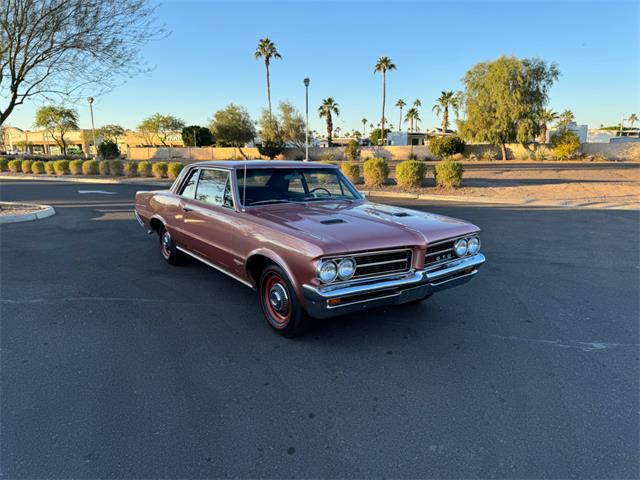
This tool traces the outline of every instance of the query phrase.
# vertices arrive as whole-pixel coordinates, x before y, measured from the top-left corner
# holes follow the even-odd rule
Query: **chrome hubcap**
[[[170,236],[169,232],[165,232],[162,238],[162,243],[163,247],[167,252],[170,250],[171,240],[171,234]]]
[[[289,301],[285,287],[280,283],[276,283],[271,287],[269,295],[270,303],[273,309],[280,313],[286,312],[288,308]]]

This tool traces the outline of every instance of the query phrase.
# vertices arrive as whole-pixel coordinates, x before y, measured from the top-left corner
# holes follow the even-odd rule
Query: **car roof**
[[[215,167],[231,169],[244,169],[246,164],[246,168],[313,168],[324,167],[335,168],[335,165],[317,162],[289,161],[267,160],[249,160],[245,161],[231,160],[220,160],[216,161],[206,161],[193,163],[188,166],[193,167]]]

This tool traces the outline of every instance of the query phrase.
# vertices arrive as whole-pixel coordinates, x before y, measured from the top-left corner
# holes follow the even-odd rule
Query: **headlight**
[[[344,258],[339,262],[338,267],[338,275],[341,280],[346,280],[352,277],[355,271],[355,262],[350,258]]]
[[[333,261],[326,261],[321,263],[317,271],[318,278],[324,283],[329,283],[335,280],[337,276],[337,264]]]
[[[472,237],[468,239],[467,245],[468,253],[474,255],[472,254],[476,254],[479,251],[480,247],[480,241],[479,237]]]
[[[455,242],[454,246],[454,250],[457,256],[461,257],[467,254],[468,250],[468,246],[467,241],[466,239],[460,239]]]

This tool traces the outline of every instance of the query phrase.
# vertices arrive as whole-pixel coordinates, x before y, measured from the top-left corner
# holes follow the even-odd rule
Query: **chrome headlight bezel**
[[[462,257],[466,255],[468,252],[468,245],[467,238],[460,238],[455,241],[454,246],[454,252],[458,257]]]
[[[322,283],[330,283],[336,280],[338,273],[338,267],[335,261],[331,260],[323,260],[318,263],[316,270],[316,276],[318,280]],[[333,274],[329,277],[323,277],[323,274],[325,267],[329,268],[333,267]]]
[[[356,263],[354,259],[350,257],[346,257],[341,259],[337,266],[338,278],[343,281],[352,278],[355,273],[356,267]],[[342,271],[344,267],[350,263],[351,265],[351,271],[343,275]]]
[[[473,236],[468,238],[467,243],[467,250],[468,254],[474,255],[480,251],[481,246],[481,242],[479,236]],[[472,241],[474,246],[472,249]]]

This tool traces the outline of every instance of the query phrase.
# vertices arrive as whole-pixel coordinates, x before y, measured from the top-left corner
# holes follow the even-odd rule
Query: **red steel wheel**
[[[265,317],[271,327],[284,336],[292,338],[299,335],[307,329],[309,321],[304,310],[301,305],[286,273],[278,265],[269,265],[261,273],[259,285],[259,299]]]

